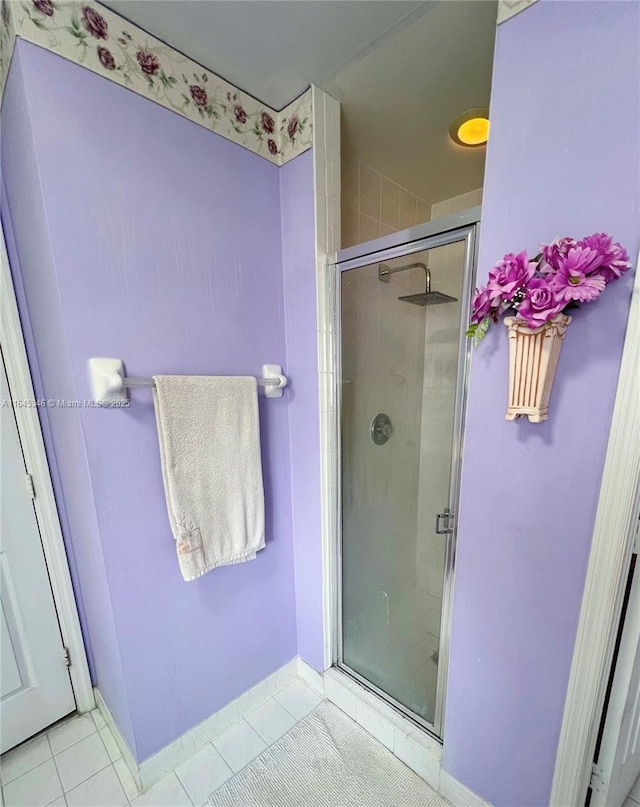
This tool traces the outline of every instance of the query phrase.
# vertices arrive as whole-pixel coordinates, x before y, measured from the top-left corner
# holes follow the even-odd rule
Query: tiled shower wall
[[[348,592],[349,610],[352,614],[371,606],[372,589],[393,599],[409,586],[428,594],[434,616],[433,630],[437,630],[445,541],[433,532],[434,514],[447,505],[448,473],[429,474],[426,454],[447,457],[453,419],[460,303],[422,308],[397,301],[398,296],[424,290],[424,271],[413,270],[392,276],[390,284],[379,282],[377,264],[351,272],[344,278],[342,296],[343,396],[343,448],[345,483],[343,506],[344,529],[350,534],[353,559],[369,558],[367,580]],[[453,245],[391,262],[392,267],[410,261],[428,261],[432,270],[434,288],[458,297],[464,263],[462,246]],[[404,220],[404,226],[415,225],[418,214],[425,221],[446,216],[480,204],[482,191],[478,189],[430,206],[415,202],[411,222]],[[361,162],[357,169],[369,204],[373,195],[388,217],[388,179]],[[394,425],[393,438],[384,447],[375,446],[369,436],[370,421],[377,412],[387,412]],[[347,231],[343,247],[354,233]],[[343,196],[343,210],[348,203]]]
[[[431,216],[430,205],[425,201],[366,163],[357,161],[350,161],[345,167],[342,173],[342,248],[357,244],[429,221]]]
[[[420,457],[420,479],[418,489],[418,536],[416,563],[416,576],[417,588],[428,595],[429,602],[434,597],[441,601],[442,593],[445,540],[434,532],[435,514],[447,507],[449,483],[447,463],[450,454],[453,425],[460,315],[460,302],[428,307],[425,323],[421,434],[419,445]],[[429,257],[433,288],[459,298],[464,267],[464,246],[458,242],[432,251]],[[477,189],[433,205],[431,209],[431,219],[436,220],[479,205],[482,200],[482,189]],[[437,469],[434,474],[434,461]]]

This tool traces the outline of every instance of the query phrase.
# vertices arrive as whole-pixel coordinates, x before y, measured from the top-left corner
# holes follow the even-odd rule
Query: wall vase
[[[505,317],[504,323],[508,330],[509,344],[509,398],[506,419],[510,420],[526,416],[535,423],[547,420],[549,400],[564,336],[572,317],[560,314],[540,327],[532,329],[515,317]]]

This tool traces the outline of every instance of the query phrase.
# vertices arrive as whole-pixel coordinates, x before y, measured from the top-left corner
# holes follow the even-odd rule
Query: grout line
[[[59,771],[57,767],[56,759],[56,755],[53,757],[56,768],[62,789],[64,794],[70,792],[81,784],[87,781],[91,778],[104,770],[113,764],[113,762],[110,758],[108,751],[105,746],[103,741],[101,736],[100,738],[99,732],[97,732],[101,744],[109,760],[109,763],[98,770],[95,771],[91,774],[79,782],[76,783],[73,787],[68,790],[65,790]],[[87,739],[93,735],[91,734],[83,739]],[[71,748],[79,743],[75,743]],[[63,749],[66,751],[67,749]],[[64,752],[59,752],[62,753]],[[116,774],[117,776],[117,771]]]
[[[55,771],[57,776],[60,787],[66,802],[66,792],[63,785],[54,755],[52,755],[51,759],[52,759],[54,766]]]

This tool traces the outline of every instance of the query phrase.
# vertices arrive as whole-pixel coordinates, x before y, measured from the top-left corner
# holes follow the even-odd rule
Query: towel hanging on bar
[[[264,499],[260,447],[256,378],[250,377],[155,376],[154,397],[164,486],[169,519],[175,540],[180,569],[185,580],[193,580],[216,567],[251,560],[265,546],[264,525]]]

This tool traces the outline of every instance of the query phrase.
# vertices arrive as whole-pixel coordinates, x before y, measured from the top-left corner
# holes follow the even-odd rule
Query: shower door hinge
[[[65,664],[67,668],[71,668],[71,658],[69,648],[65,646],[64,648],[63,646],[63,652]]]
[[[28,494],[31,499],[35,499],[35,495],[36,496],[34,483],[32,475],[27,473],[26,476],[26,485]]]
[[[436,514],[436,528],[435,530],[436,534],[449,534],[453,533],[453,522],[455,515],[447,508],[444,512]]]
[[[591,789],[597,792],[603,792],[605,788],[604,774],[601,768],[595,763],[594,763],[592,767],[591,777],[590,781],[590,785]]]

